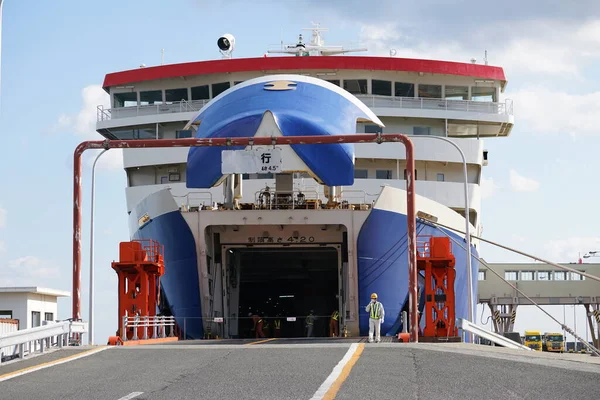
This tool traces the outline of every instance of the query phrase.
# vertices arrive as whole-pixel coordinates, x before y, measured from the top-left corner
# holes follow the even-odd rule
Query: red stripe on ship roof
[[[463,63],[443,61],[386,57],[343,56],[284,57],[271,57],[228,59],[183,63],[141,68],[106,74],[103,88],[134,83],[163,79],[229,72],[269,71],[280,70],[365,70],[419,72],[437,74],[465,76],[490,80],[500,80],[504,88],[506,80],[503,69],[499,67],[468,63]]]

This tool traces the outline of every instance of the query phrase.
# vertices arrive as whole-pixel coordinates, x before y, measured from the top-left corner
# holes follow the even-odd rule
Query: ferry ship
[[[381,335],[395,335],[402,330],[401,313],[408,308],[408,268],[406,222],[406,153],[402,143],[303,145],[246,148],[248,154],[268,150],[275,167],[258,169],[249,163],[232,167],[229,157],[241,148],[193,148],[127,149],[122,152],[127,181],[126,198],[131,239],[154,239],[165,246],[165,274],[160,281],[161,314],[174,316],[186,339],[205,338],[209,332],[228,339],[248,336],[250,315],[282,318],[281,336],[296,337],[305,335],[304,317],[312,312],[317,318],[315,336],[329,336],[327,329],[330,314],[339,310],[341,326],[352,336],[368,334],[368,316],[364,309],[374,291],[386,309]],[[434,135],[452,139],[465,154],[468,169],[469,219],[472,232],[481,234],[481,179],[489,158],[482,139],[508,136],[514,123],[512,102],[499,100],[507,82],[502,68],[484,64],[387,57],[344,55],[360,49],[326,46],[321,35],[324,28],[315,27],[307,44],[301,34],[298,42],[255,58],[233,58],[235,38],[227,33],[216,40],[222,59],[138,68],[106,75],[102,86],[111,98],[111,109],[97,107],[97,132],[109,139],[152,139],[200,137],[323,135],[358,133],[405,133],[415,144],[417,210],[452,228],[465,229],[464,180],[460,155],[450,144],[427,138]],[[475,309],[479,265],[474,258],[471,266],[473,302],[469,304],[465,249],[453,244],[452,252],[456,258],[456,318],[467,318],[470,308]],[[439,231],[430,224],[418,223],[417,234],[441,236]],[[478,255],[478,242],[472,242],[472,253]],[[464,237],[448,231],[451,236],[464,243]]]

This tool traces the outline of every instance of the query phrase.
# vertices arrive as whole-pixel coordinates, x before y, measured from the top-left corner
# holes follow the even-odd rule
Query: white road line
[[[112,346],[99,347],[101,348],[86,351],[79,355],[66,357],[66,358],[48,362],[37,366],[27,368],[0,376],[0,382],[4,381],[33,372],[72,361],[96,354],[102,351],[112,348]]]
[[[145,392],[133,392],[125,396],[118,399],[119,400],[129,400],[134,398],[144,393]]]
[[[357,343],[353,343],[347,352],[337,365],[334,368],[331,373],[322,384],[318,389],[310,400],[318,400],[322,399],[332,385],[340,375],[344,367],[350,360],[358,348],[359,344]]]

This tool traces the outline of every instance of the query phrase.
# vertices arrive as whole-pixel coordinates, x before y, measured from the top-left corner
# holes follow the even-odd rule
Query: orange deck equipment
[[[419,271],[424,271],[425,283],[425,302],[424,313],[426,324],[420,341],[460,341],[455,323],[455,292],[454,288],[455,276],[455,258],[452,252],[451,243],[449,237],[419,236],[417,240],[417,267]]]
[[[154,240],[137,240],[129,242],[121,242],[119,246],[120,255],[119,262],[112,262],[112,268],[117,272],[119,293],[118,298],[118,337],[132,339],[134,335],[133,328],[128,328],[127,332],[123,332],[123,317],[151,317],[156,316],[156,311],[159,304],[159,279],[165,273],[164,260],[164,247]],[[152,328],[144,327],[138,327],[137,337],[144,337],[144,329],[148,330],[148,335],[152,335]]]

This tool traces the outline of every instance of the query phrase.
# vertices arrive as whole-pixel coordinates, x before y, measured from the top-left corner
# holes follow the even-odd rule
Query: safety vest
[[[337,321],[339,316],[339,312],[338,311],[334,311],[331,317],[331,319],[335,320]]]
[[[280,329],[280,328],[281,321],[280,320],[276,320],[274,321],[275,329]]]
[[[380,314],[381,309],[379,301],[374,303],[372,303],[370,309],[370,318],[373,319],[380,319],[381,317],[381,312]]]
[[[306,319],[306,324],[309,325],[313,325],[313,321],[312,319],[313,315],[311,313]]]

